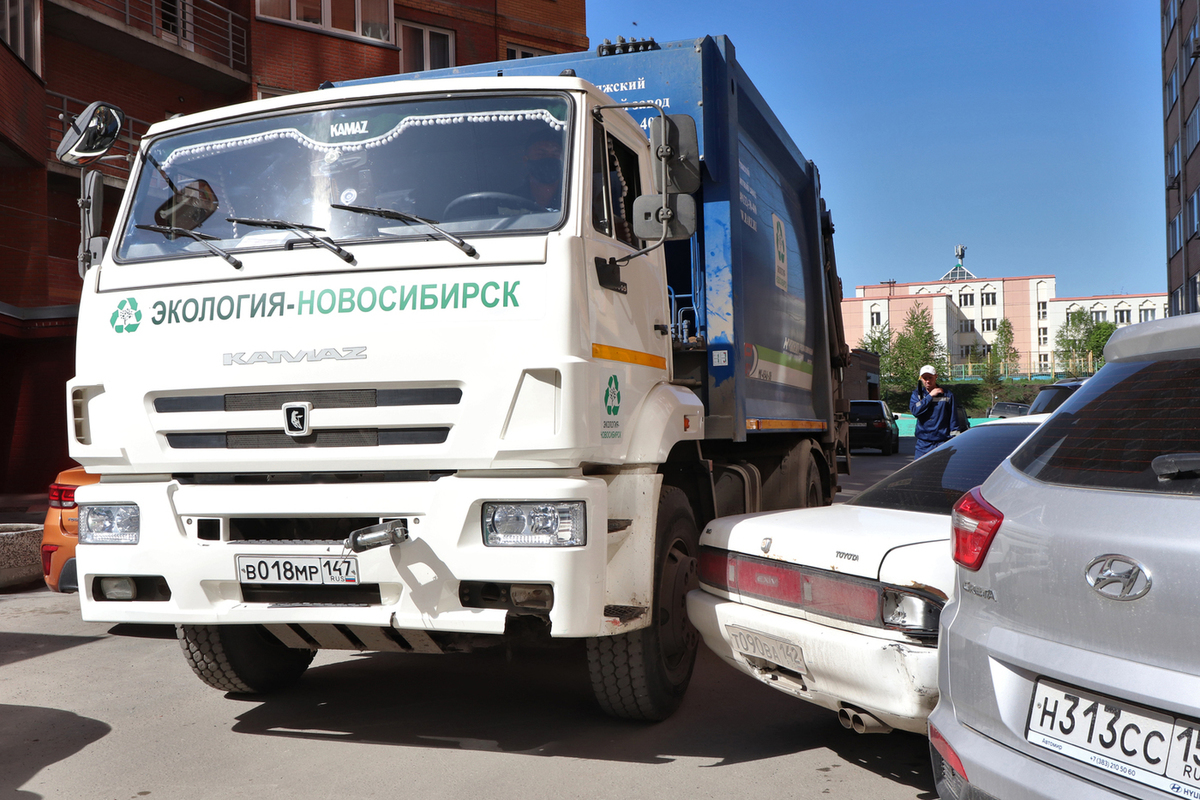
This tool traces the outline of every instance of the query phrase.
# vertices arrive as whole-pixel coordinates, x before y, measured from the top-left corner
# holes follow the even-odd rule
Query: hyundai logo
[[[284,415],[284,432],[293,437],[301,437],[308,436],[310,432],[310,413],[312,409],[312,404],[308,402],[285,403],[282,408]]]
[[[1127,556],[1114,554],[1106,554],[1093,559],[1088,565],[1085,571],[1085,576],[1092,589],[1106,598],[1123,601],[1131,601],[1143,597],[1151,588],[1152,580],[1149,572],[1144,566]]]

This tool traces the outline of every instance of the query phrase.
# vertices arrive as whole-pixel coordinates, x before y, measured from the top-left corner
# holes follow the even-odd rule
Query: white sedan
[[[688,614],[708,646],[729,664],[775,688],[837,712],[843,725],[862,733],[900,729],[925,734],[926,719],[938,701],[936,652],[940,609],[954,592],[954,568],[949,547],[951,508],[962,495],[979,484],[1046,418],[1042,415],[996,420],[969,430],[840,505],[726,517],[711,521],[701,536],[700,589],[688,594]]]

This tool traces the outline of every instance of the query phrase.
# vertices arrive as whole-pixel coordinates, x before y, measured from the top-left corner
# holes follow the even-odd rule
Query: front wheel
[[[664,720],[678,708],[692,676],[700,636],[686,615],[686,594],[697,586],[698,531],[686,494],[676,487],[664,486],[660,495],[656,527],[656,555],[654,597],[651,623],[648,627],[622,635],[589,639],[587,645],[589,668],[593,690],[602,709],[613,717],[650,721]]]
[[[297,682],[315,657],[315,650],[287,648],[259,625],[176,625],[176,634],[185,658],[195,674],[206,684],[222,691],[245,694],[267,693],[286,688]]]

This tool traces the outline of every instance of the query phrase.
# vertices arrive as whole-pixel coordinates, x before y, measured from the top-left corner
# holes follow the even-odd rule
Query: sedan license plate
[[[788,642],[734,625],[726,625],[726,632],[734,650],[744,655],[765,660],[800,674],[809,674],[800,648]]]
[[[240,583],[269,584],[358,584],[357,559],[353,556],[280,557],[270,556],[237,555],[236,559]]]
[[[850,422],[848,427],[855,428],[863,428],[867,427],[867,422]]]
[[[1059,684],[1043,679],[1035,687],[1026,735],[1029,742],[1177,796],[1200,797],[1200,723]]]

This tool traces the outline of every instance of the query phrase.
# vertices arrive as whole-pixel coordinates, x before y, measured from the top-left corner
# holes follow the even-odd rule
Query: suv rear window
[[[1076,389],[1077,385],[1056,385],[1041,388],[1030,407],[1029,414],[1048,413],[1058,408]]]
[[[1200,494],[1200,471],[1183,471],[1160,478],[1151,465],[1156,457],[1175,454],[1200,454],[1200,405],[1195,401],[1200,392],[1200,359],[1186,359],[1108,364],[1075,393],[1012,458],[1012,465],[1028,476],[1049,483],[1087,487],[1193,495]]]
[[[884,418],[883,408],[881,404],[877,402],[852,402],[850,410],[850,420],[859,420],[880,419]]]

